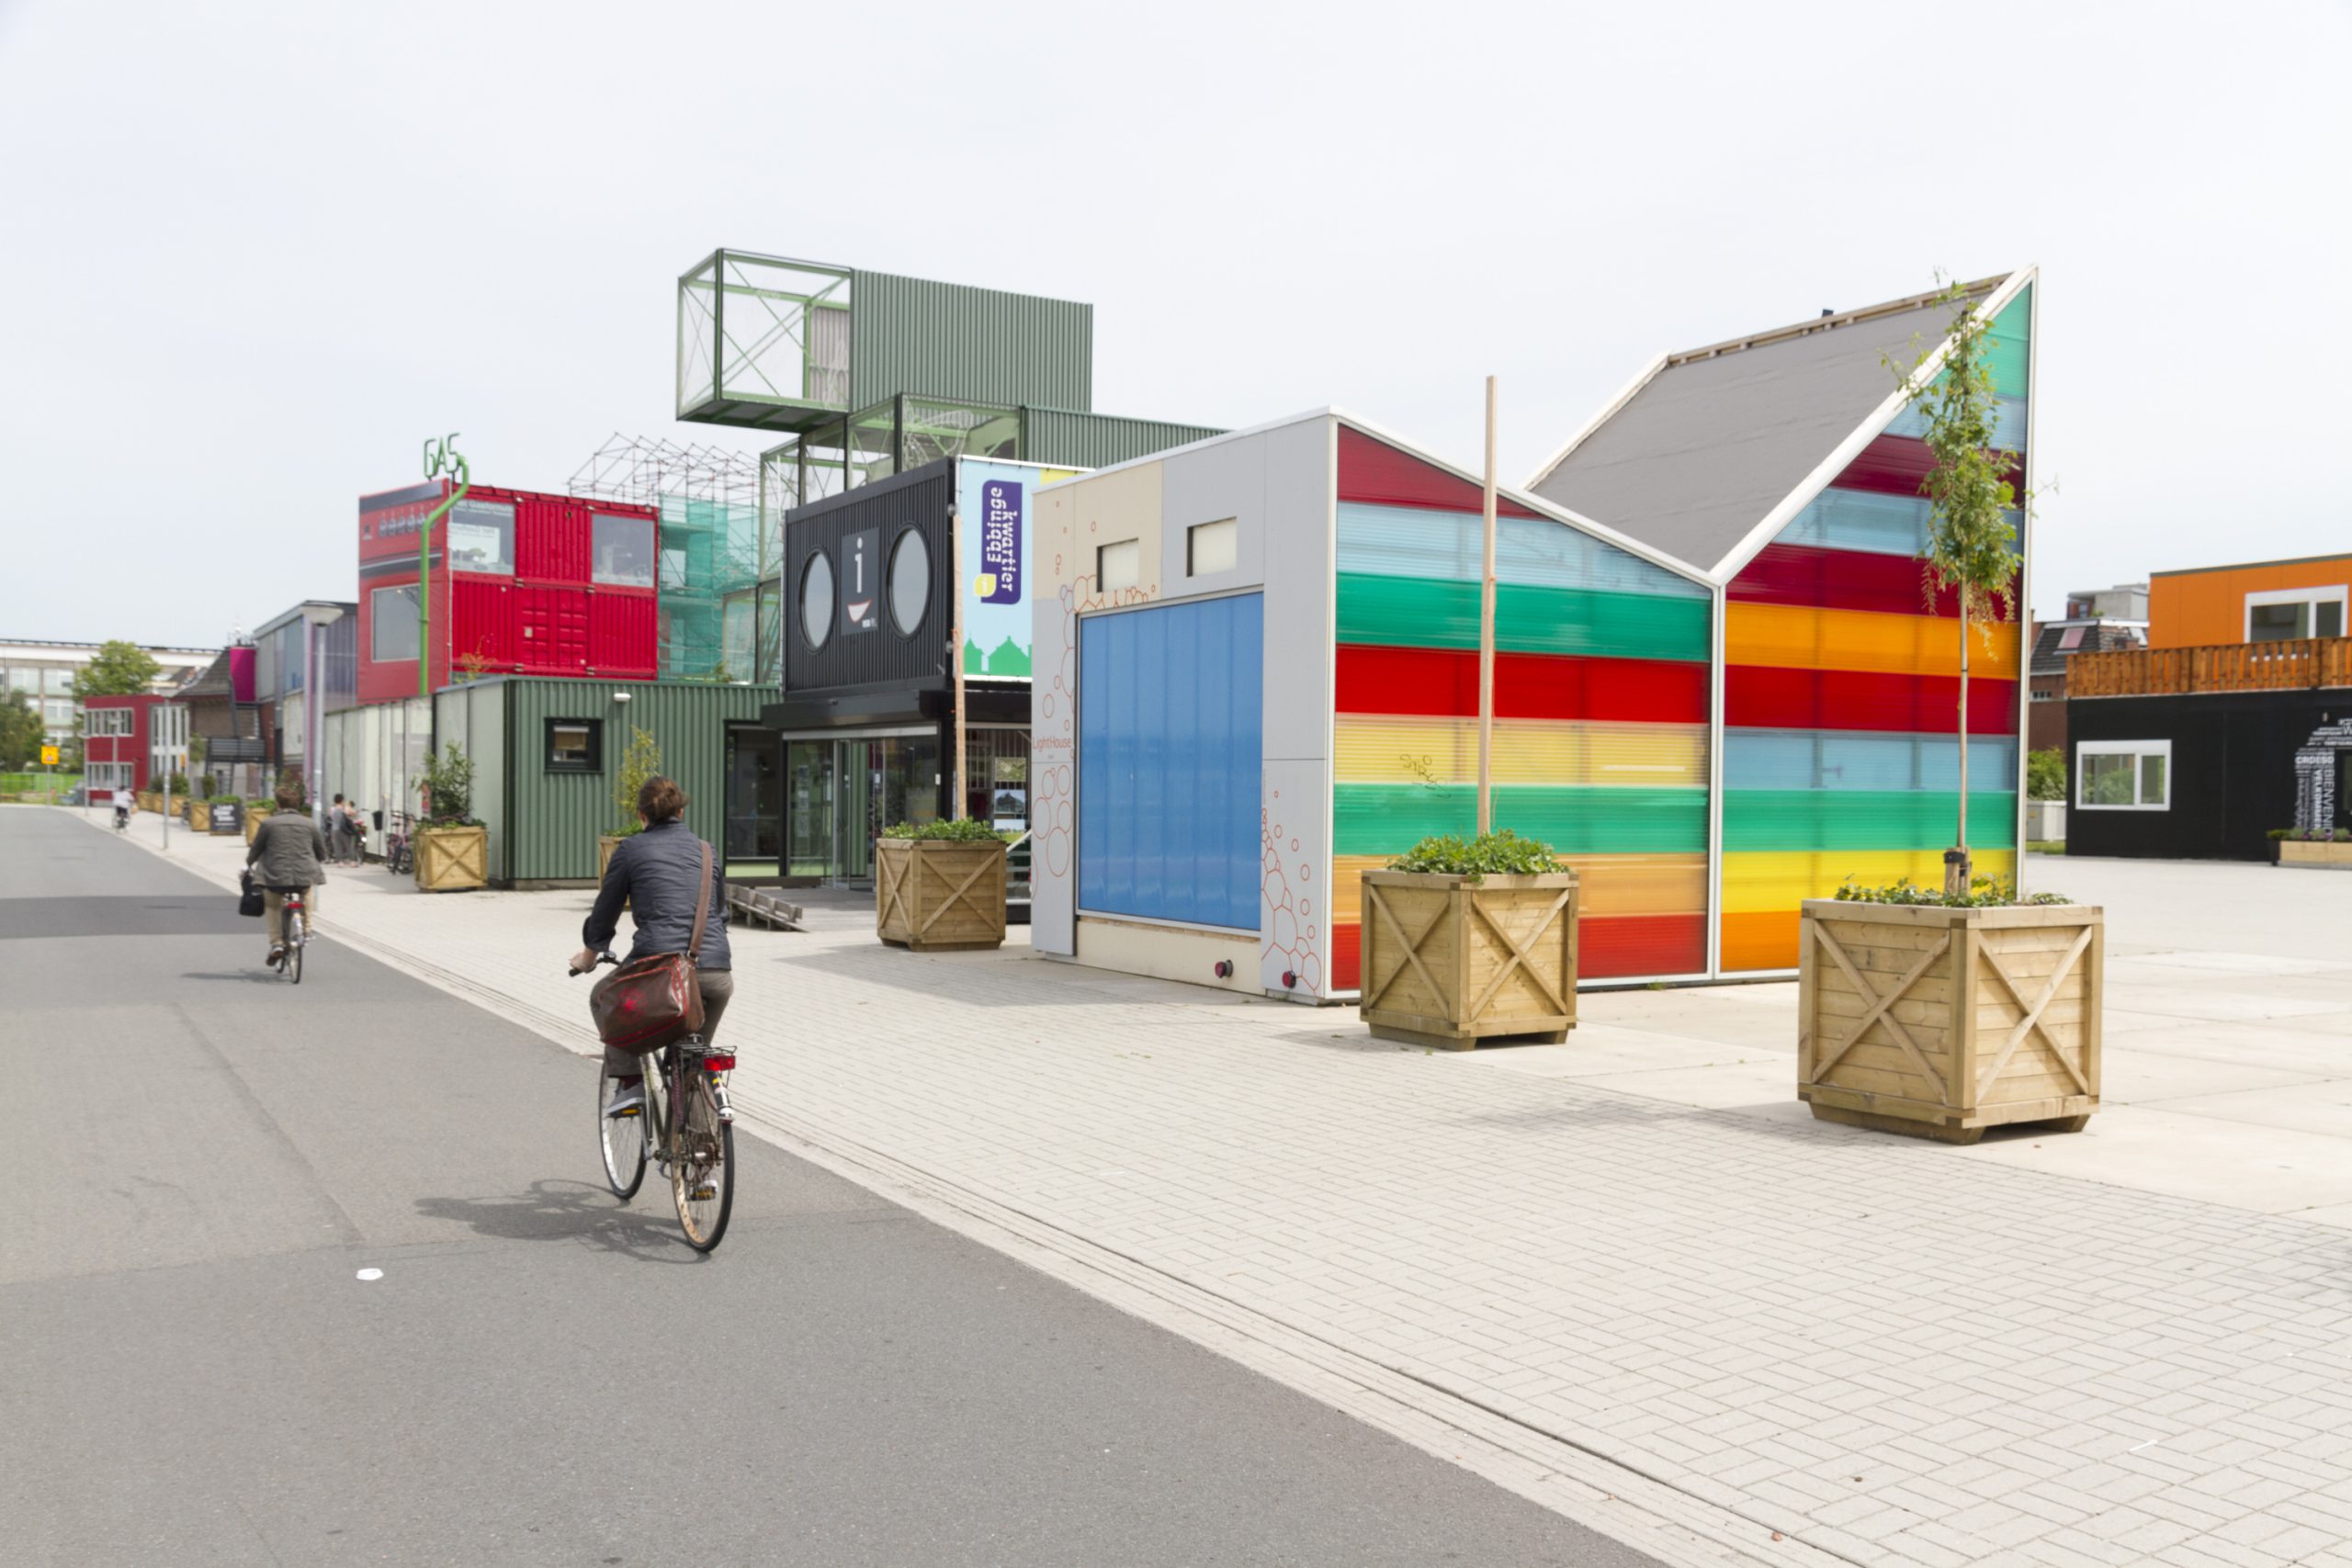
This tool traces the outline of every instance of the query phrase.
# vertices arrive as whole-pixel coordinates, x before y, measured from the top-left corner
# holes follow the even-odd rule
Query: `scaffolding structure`
[[[660,517],[660,679],[722,682],[773,679],[776,622],[772,580],[778,574],[780,531],[761,526],[759,459],[747,452],[616,434],[572,475],[567,488],[571,495],[628,502],[657,508]]]

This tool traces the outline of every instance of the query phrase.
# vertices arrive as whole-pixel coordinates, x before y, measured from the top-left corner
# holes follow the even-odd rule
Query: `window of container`
[[[2171,740],[2082,741],[2076,750],[2077,807],[2092,810],[2168,810]]]
[[[373,590],[370,596],[370,658],[377,662],[413,660],[418,658],[419,645],[418,610],[413,587],[393,586]]]
[[[1098,547],[1097,592],[1107,592],[1138,587],[1141,581],[1141,555],[1139,540],[1125,540]]]
[[[453,570],[466,572],[509,575],[514,572],[514,547],[515,511],[513,503],[468,500],[458,502],[449,513],[447,531],[448,558]]]
[[[835,602],[834,574],[830,558],[821,550],[812,553],[805,565],[799,587],[800,626],[804,642],[811,649],[820,649],[828,641],[832,628]]]
[[[544,768],[548,773],[602,773],[602,719],[552,718],[546,720],[547,743]]]
[[[1200,576],[1234,570],[1238,564],[1238,519],[1228,519],[1192,525],[1187,531],[1187,576]]]
[[[2250,642],[2340,637],[2346,634],[2347,585],[2252,592],[2245,594],[2245,640]]]
[[[911,525],[901,530],[892,547],[888,570],[888,597],[892,624],[901,637],[913,637],[920,628],[928,607],[932,574],[928,546],[920,532]]]
[[[651,519],[594,513],[592,517],[593,581],[601,585],[650,587],[655,586],[655,525]]]

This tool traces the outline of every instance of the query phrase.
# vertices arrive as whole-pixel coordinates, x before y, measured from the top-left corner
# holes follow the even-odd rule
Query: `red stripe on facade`
[[[1708,666],[1684,661],[1498,653],[1496,675],[1498,717],[1696,724],[1707,721]],[[1340,713],[1453,716],[1476,716],[1478,658],[1475,651],[1340,644],[1336,650],[1335,710]]]
[[[1483,488],[1343,424],[1338,432],[1338,499],[1342,502],[1473,513],[1483,511]],[[1498,515],[1535,518],[1536,513],[1498,496]]]
[[[1949,731],[1958,712],[1958,678],[1733,665],[1726,667],[1724,722],[1734,727],[1919,732]],[[2017,681],[1978,677],[1970,681],[1969,733],[2007,735],[2017,733]]]
[[[1577,965],[1580,977],[1589,979],[1702,973],[1705,966],[1706,917],[1700,912],[1682,914],[1631,915],[1581,918],[1577,927]],[[1361,988],[1361,926],[1342,923],[1330,931],[1331,987],[1338,991]]]
[[[1921,493],[1921,483],[1936,465],[1933,453],[1924,441],[1912,437],[1883,434],[1874,439],[1855,460],[1831,482],[1838,488],[1914,496]],[[2021,468],[2012,469],[2008,478],[2021,494],[2025,480]]]
[[[1898,614],[1958,616],[1957,596],[1948,588],[1935,592],[1933,612],[1928,612],[1923,565],[1917,558],[1799,546],[1776,544],[1764,548],[1727,588],[1731,600]]]

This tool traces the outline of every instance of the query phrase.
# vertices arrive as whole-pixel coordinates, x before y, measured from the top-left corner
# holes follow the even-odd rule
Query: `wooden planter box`
[[[1515,1037],[1561,1043],[1576,1021],[1577,879],[1574,873],[1487,876],[1481,882],[1449,874],[1371,871],[1362,874],[1361,1017],[1375,1037],[1453,1050],[1472,1050],[1479,1041]]]
[[[415,833],[415,883],[420,891],[435,892],[480,888],[487,886],[487,829],[477,827],[420,827]]]
[[[198,799],[187,799],[178,812],[188,828],[193,830],[209,833],[210,826],[209,802]]]
[[[163,798],[160,791],[141,791],[134,794],[134,803],[138,810],[161,814],[163,810]]]
[[[976,842],[885,839],[875,840],[875,872],[878,938],[885,942],[920,952],[992,949],[1001,946],[1006,934],[1006,845],[1001,841]]]
[[[275,807],[269,805],[253,804],[246,807],[243,831],[244,840],[249,845],[254,841],[261,823],[275,813]]]
[[[2076,905],[1974,908],[1917,908],[1813,899],[1801,905],[1799,1094],[1818,1119],[1962,1144],[1974,1144],[1988,1126],[2048,1122],[2078,1132],[2099,1103],[2103,992],[2103,910]]]
[[[2352,866],[2352,840],[2325,841],[2318,840],[2278,840],[2278,863],[2287,865]]]

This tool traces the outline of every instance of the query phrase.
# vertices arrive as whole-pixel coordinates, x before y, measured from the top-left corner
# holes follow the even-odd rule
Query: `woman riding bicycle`
[[[682,822],[688,797],[674,782],[658,775],[647,781],[639,792],[637,809],[645,829],[616,847],[582,933],[585,947],[571,961],[573,971],[587,972],[616,935],[620,909],[626,901],[635,920],[635,938],[624,963],[656,954],[687,952],[691,942],[706,846]],[[707,1047],[734,991],[722,881],[713,878],[707,921],[696,966],[704,1009],[703,1042]],[[616,1088],[606,1113],[625,1111],[643,1103],[642,1058],[606,1047],[604,1063]]]
[[[284,956],[283,902],[288,890],[303,891],[307,930],[317,930],[318,889],[324,880],[328,844],[305,807],[303,788],[298,782],[282,783],[276,791],[276,811],[258,824],[248,852],[246,865],[259,867],[254,879],[264,887],[270,962],[274,965]]]

